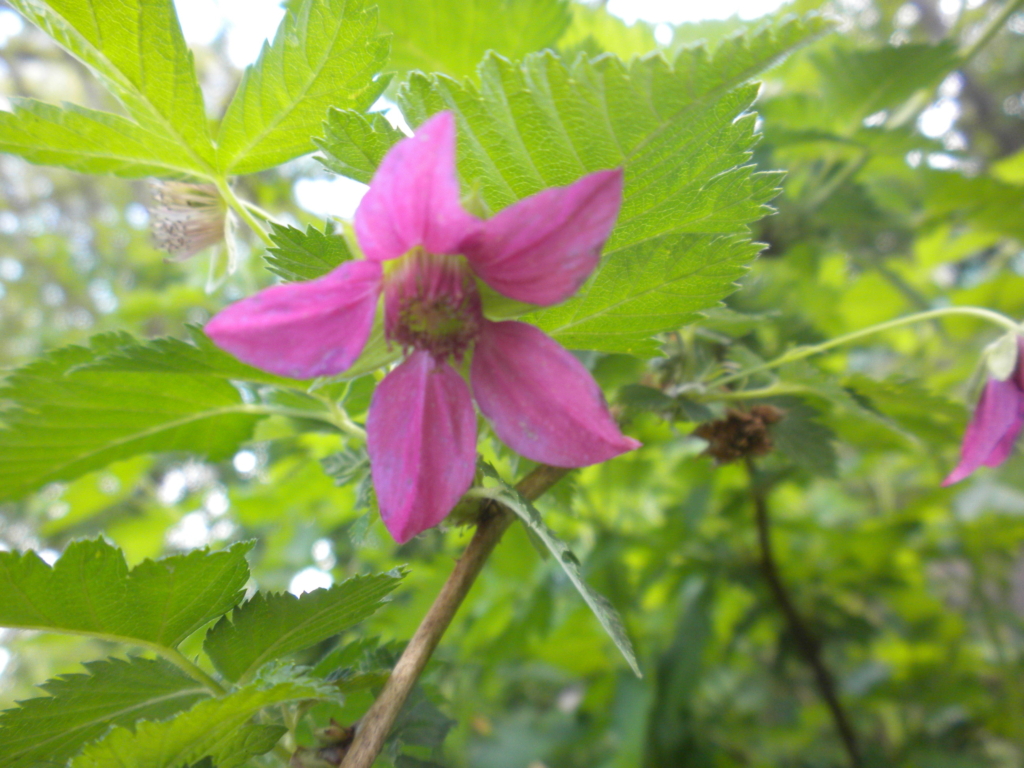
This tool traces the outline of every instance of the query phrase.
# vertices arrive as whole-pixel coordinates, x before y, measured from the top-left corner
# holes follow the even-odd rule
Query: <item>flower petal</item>
[[[383,521],[397,542],[402,543],[443,520],[470,486],[475,472],[476,436],[476,419],[468,386],[454,369],[446,363],[436,363],[428,352],[417,351],[385,377],[374,392],[367,420],[367,444],[373,481]]]
[[[464,253],[477,274],[496,291],[515,300],[541,305],[557,304],[576,292],[598,264],[601,249],[611,232],[622,202],[623,176],[620,168],[589,174],[569,186],[544,190],[505,209],[484,223],[479,232],[466,242]]]
[[[458,254],[463,240],[479,226],[479,221],[462,208],[455,164],[455,121],[451,112],[441,112],[422,125],[412,137],[399,141],[385,156],[355,214],[354,226],[360,246],[368,260],[383,261],[398,258],[416,246],[423,246],[429,253]]]
[[[1005,381],[999,381],[993,378],[989,379],[965,432],[961,453],[961,461],[941,485],[947,486],[963,479],[983,465],[996,466],[1007,458],[1024,423],[1024,394],[1018,386],[1015,377]]]
[[[382,268],[380,264],[363,260],[344,262],[329,274],[311,281],[271,287],[230,306],[218,314],[206,325],[205,330],[216,344],[245,362],[275,374],[303,379],[340,373],[351,366],[364,347],[373,324],[382,282]]]
[[[497,322],[485,321],[472,361],[471,376],[474,394],[482,412],[492,423],[499,438],[519,453],[532,460],[562,467],[575,467],[598,463],[640,446],[639,442],[623,435],[611,416],[599,387],[585,367],[570,353],[534,326],[515,321]]]

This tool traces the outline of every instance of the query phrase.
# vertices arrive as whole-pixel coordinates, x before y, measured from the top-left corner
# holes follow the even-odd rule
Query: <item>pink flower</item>
[[[372,474],[383,519],[399,543],[441,522],[472,483],[475,471],[476,427],[473,397],[501,440],[528,459],[563,467],[577,467],[604,461],[640,445],[619,431],[593,378],[575,357],[534,326],[515,321],[495,322],[484,317],[479,280],[506,297],[537,305],[551,305],[572,296],[593,270],[622,203],[622,171],[617,169],[593,173],[566,187],[546,189],[482,221],[462,209],[455,168],[455,122],[450,112],[436,115],[387,153],[356,213],[355,232],[366,259],[349,262],[311,282],[272,287],[225,309],[205,327],[213,341],[245,362],[278,374],[299,378],[339,374],[356,360],[366,343],[382,293],[386,339],[401,346],[407,357],[376,387],[366,425]],[[467,357],[470,387],[456,369]]]
[[[964,436],[959,463],[941,485],[947,486],[963,479],[982,466],[995,467],[1004,462],[1010,455],[1024,422],[1024,339],[1018,336],[1016,364],[1008,378],[1001,380],[993,376],[989,377]]]

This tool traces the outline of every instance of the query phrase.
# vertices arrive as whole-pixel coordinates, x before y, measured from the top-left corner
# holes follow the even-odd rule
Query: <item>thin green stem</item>
[[[254,214],[269,224],[276,224],[280,225],[280,222],[271,214],[259,206],[249,201],[240,199],[241,204]]]
[[[946,307],[917,313],[881,323],[831,339],[816,345],[802,346],[791,349],[775,359],[725,376],[709,383],[715,386],[721,386],[763,371],[774,369],[782,365],[812,356],[870,335],[903,326],[950,315],[963,315],[976,317],[990,321],[1013,333],[1020,333],[1022,329],[1017,322],[995,311],[977,307]]]
[[[274,245],[269,236],[262,226],[253,215],[246,203],[239,199],[234,193],[227,181],[219,177],[216,181],[216,186],[223,197],[228,204],[246,223],[260,238],[268,248]]]
[[[223,695],[227,691],[221,684],[176,649],[158,646],[155,650],[195,680],[201,683],[216,695]]]
[[[999,32],[1010,16],[1024,5],[1024,0],[1010,0],[1003,7],[989,22],[980,35],[968,46],[961,53],[961,66],[969,61],[988,44],[995,35]]]

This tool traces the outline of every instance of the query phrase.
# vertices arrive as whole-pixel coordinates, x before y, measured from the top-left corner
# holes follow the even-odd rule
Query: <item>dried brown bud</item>
[[[220,242],[225,236],[227,208],[215,185],[157,180],[152,185],[154,203],[150,211],[152,218],[152,229],[155,246],[171,254],[171,260],[178,261],[186,259],[207,247]]]
[[[747,456],[759,456],[767,454],[773,449],[774,445],[768,426],[781,420],[785,415],[783,411],[771,405],[755,405],[748,411],[728,409],[726,418],[703,423],[694,431],[695,435],[705,440],[709,443],[705,453],[715,458],[718,463],[728,463]]]
[[[316,731],[314,735],[320,745],[318,748],[299,747],[292,756],[290,763],[290,768],[336,768],[341,764],[351,745],[355,735],[355,726],[343,726],[332,719],[327,727]]]

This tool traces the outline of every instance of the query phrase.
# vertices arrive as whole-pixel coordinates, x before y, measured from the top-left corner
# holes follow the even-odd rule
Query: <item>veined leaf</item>
[[[171,649],[204,624],[228,611],[241,600],[249,572],[245,557],[253,543],[240,543],[218,553],[201,550],[156,560],[146,560],[129,571],[122,552],[101,539],[72,542],[52,567],[33,552],[0,552],[0,593],[6,596],[0,604],[0,626],[99,636],[115,641]]]
[[[365,0],[304,0],[291,4],[272,44],[265,45],[258,60],[248,68],[229,106],[218,135],[218,164],[225,174],[250,173],[268,168],[315,150],[311,137],[318,132],[329,106],[363,111],[374,103],[387,85],[388,78],[373,79],[387,61],[388,40],[377,35],[377,13]]]
[[[274,224],[272,228],[271,237],[276,247],[269,249],[266,258],[270,271],[290,282],[313,279],[331,271],[343,262],[354,258],[345,240],[340,234],[328,234],[310,226],[304,231],[291,227]]]
[[[246,721],[263,708],[289,701],[326,698],[329,691],[312,681],[290,681],[267,686],[255,684],[244,687],[225,696],[201,702],[188,711],[166,721],[137,723],[133,730],[122,727],[115,728],[99,741],[88,746],[71,763],[72,768],[179,768],[209,757],[218,768],[241,766],[252,756],[269,750],[286,730],[278,726],[254,725]]]
[[[88,347],[65,347],[12,373],[0,389],[0,402],[7,400],[13,407],[0,413],[6,428],[0,429],[0,498],[18,497],[51,481],[72,478],[122,458],[148,452],[184,450],[205,454],[216,460],[230,455],[250,435],[256,422],[269,412],[266,407],[245,402],[240,392],[229,382],[218,376],[194,374],[169,375],[157,366],[148,370],[100,370],[87,367],[105,355],[136,343],[128,334],[111,334],[94,338]]]
[[[214,153],[192,56],[184,41],[172,0],[12,0],[11,5],[97,74],[140,125],[180,146],[192,168],[208,170]]]
[[[157,338],[143,342],[127,337],[130,342],[91,362],[79,365],[75,371],[109,372],[118,371],[130,372],[200,375],[231,380],[305,389],[309,383],[275,375],[246,364],[216,346],[198,325],[187,325],[187,330],[194,343],[171,337]]]
[[[64,675],[46,682],[40,686],[48,695],[19,702],[17,707],[0,713],[0,752],[4,757],[6,768],[41,768],[45,766],[62,766],[86,743],[99,737],[112,725],[129,725],[140,719],[163,719],[190,707],[210,694],[206,688],[166,661],[140,658],[112,659],[85,663],[87,673]]]
[[[520,58],[528,53],[554,45],[570,22],[569,3],[565,0],[379,0],[382,24],[394,33],[390,66],[400,70],[419,70],[459,77],[474,75],[478,63],[485,52],[492,50],[510,58]]]
[[[231,680],[247,680],[264,664],[320,642],[349,628],[370,615],[380,607],[382,601],[399,583],[402,573],[385,573],[371,576],[358,576],[326,589],[317,589],[297,597],[287,593],[258,593],[228,616],[224,616],[208,633],[204,643],[204,649],[224,676]]]
[[[363,183],[369,183],[377,167],[389,148],[405,136],[401,130],[395,129],[381,113],[363,114],[350,110],[331,109],[323,126],[324,138],[315,138],[314,142],[326,155],[319,160],[330,170]]]
[[[550,53],[529,56],[520,66],[489,55],[480,68],[481,86],[414,74],[398,95],[406,116],[416,125],[442,109],[454,110],[459,122],[459,171],[467,182],[477,182],[485,204],[494,212],[549,186],[564,185],[601,168],[624,166],[626,181],[622,211],[600,267],[577,295],[564,304],[532,313],[528,318],[568,347],[651,355],[657,351],[649,336],[687,323],[734,289],[734,281],[758,251],[747,243],[747,226],[765,213],[779,177],[757,172],[747,163],[756,140],[749,108],[758,88],[746,81],[822,29],[821,24],[794,21],[756,35],[727,40],[711,56],[702,48],[684,50],[671,66],[657,55],[637,60],[628,67],[610,56],[569,66]]]
[[[107,173],[132,178],[156,175],[197,173],[202,170],[179,145],[161,135],[148,131],[129,119],[109,113],[88,109],[71,104],[60,107],[29,99],[13,99],[14,113],[0,111],[0,151],[16,154],[34,163],[61,166],[76,171],[95,174]]]
[[[615,608],[601,595],[595,591],[583,580],[580,561],[569,548],[544,522],[540,513],[533,504],[514,488],[505,483],[491,466],[481,462],[480,466],[486,476],[497,481],[499,487],[481,489],[488,497],[500,502],[514,512],[526,526],[549,550],[637,676],[642,676],[634,650]]]

